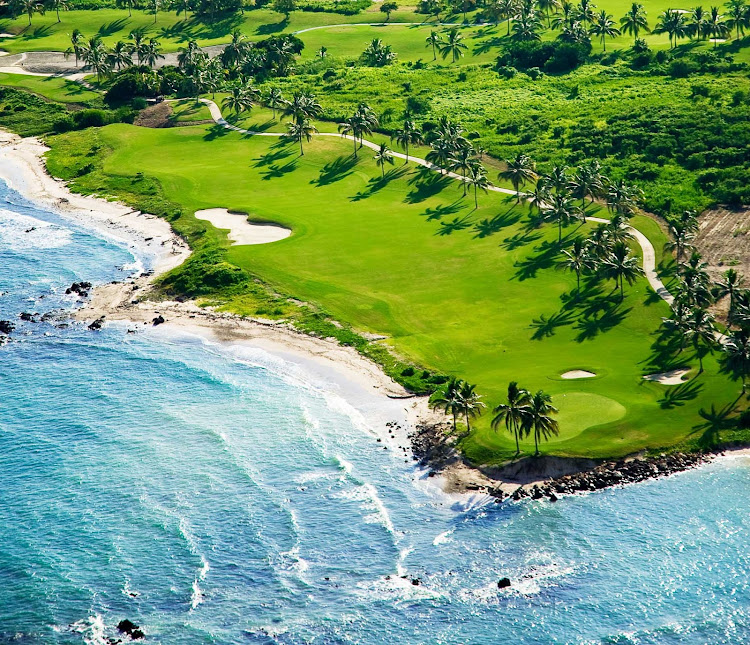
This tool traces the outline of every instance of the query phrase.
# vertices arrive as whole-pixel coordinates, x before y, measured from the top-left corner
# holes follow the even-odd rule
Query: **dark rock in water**
[[[548,493],[548,497],[551,502],[556,502],[558,501],[558,497],[556,496],[554,492],[550,491]]]
[[[130,634],[130,638],[134,640],[141,639],[145,638],[145,634],[142,630],[138,629],[134,629]]]
[[[98,319],[93,321],[92,323],[88,325],[88,329],[93,331],[97,331],[101,329],[103,325],[104,319],[104,317],[102,317]]]
[[[163,316],[159,315],[153,319],[152,322],[153,325],[156,326],[165,322],[166,322]]]
[[[24,321],[31,322],[37,322],[35,316],[39,314],[34,314],[27,312],[23,312],[19,314],[20,319]]]
[[[10,321],[4,320],[0,320],[0,333],[5,334],[10,334],[16,328]]]
[[[498,581],[497,586],[501,589],[506,588],[511,586],[511,582],[509,578],[505,577],[503,577]]]
[[[70,287],[66,289],[65,293],[67,294],[76,293],[82,297],[88,297],[88,290],[91,289],[92,285],[90,282],[74,282]]]
[[[421,583],[420,579],[416,579],[416,578],[411,580],[412,585],[417,586],[419,586]]]
[[[118,623],[117,628],[121,633],[132,634],[133,631],[138,629],[138,625],[137,625],[128,619],[123,619]]]

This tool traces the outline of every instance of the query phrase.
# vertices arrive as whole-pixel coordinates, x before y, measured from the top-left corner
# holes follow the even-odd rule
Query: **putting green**
[[[551,438],[550,443],[558,443],[572,438],[590,427],[608,424],[624,417],[627,412],[626,407],[613,399],[605,396],[588,392],[567,392],[558,396],[554,402],[560,411],[557,417],[560,428],[560,436]]]

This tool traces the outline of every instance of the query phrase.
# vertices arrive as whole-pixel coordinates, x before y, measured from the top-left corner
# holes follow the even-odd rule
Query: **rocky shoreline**
[[[476,468],[468,464],[454,448],[455,441],[445,434],[451,427],[446,423],[433,424],[421,424],[409,435],[414,459],[429,469],[429,476],[444,476],[454,471],[458,466],[462,471],[472,470],[475,474],[474,479],[463,477],[464,486],[455,490],[462,492],[483,492],[495,498],[496,504],[511,500],[516,501],[524,499],[557,501],[560,496],[590,492],[635,483],[666,476],[692,469],[711,461],[724,451],[693,453],[672,453],[649,457],[640,455],[616,460],[599,461],[576,459],[557,459],[558,468],[579,469],[574,472],[552,476],[545,473],[546,458],[526,457],[514,463],[511,468],[493,470]],[[506,475],[508,471],[516,473],[523,469],[517,467],[522,462],[525,466],[525,479]]]

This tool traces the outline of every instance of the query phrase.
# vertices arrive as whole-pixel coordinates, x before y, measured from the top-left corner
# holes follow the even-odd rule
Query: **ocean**
[[[62,316],[43,322],[22,322],[18,314],[72,310],[77,298],[64,292],[73,281],[105,282],[124,279],[154,261],[132,245],[36,206],[0,183],[0,316],[17,324],[12,341],[0,348],[0,643],[103,644],[120,637],[115,626],[125,618],[139,625],[150,644],[487,644],[514,643],[709,644],[750,642],[750,459],[725,457],[701,468],[664,479],[560,500],[498,504],[483,496],[448,496],[404,455],[402,438],[390,436],[384,422],[400,418],[403,403],[386,401],[311,366],[249,346],[222,346],[189,334],[159,328],[130,330],[126,324],[108,325],[97,333]],[[498,590],[498,579],[510,577],[512,587]]]

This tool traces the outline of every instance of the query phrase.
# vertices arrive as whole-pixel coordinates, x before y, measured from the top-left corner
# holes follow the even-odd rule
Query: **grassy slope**
[[[29,90],[34,93],[47,97],[51,100],[66,103],[84,103],[99,100],[101,95],[84,88],[79,84],[64,79],[49,77],[41,77],[19,74],[12,74],[0,73],[0,85]]]
[[[115,152],[104,163],[106,173],[134,176],[139,170],[158,179],[167,197],[184,206],[182,220],[195,230],[209,226],[195,221],[189,214],[200,208],[218,206],[247,211],[255,218],[274,221],[293,227],[293,237],[273,245],[231,248],[226,258],[285,292],[321,305],[339,319],[362,330],[387,334],[395,350],[429,368],[456,374],[476,383],[490,405],[498,402],[509,379],[519,379],[525,387],[549,390],[561,410],[562,435],[545,450],[560,455],[612,456],[683,440],[698,421],[697,410],[709,402],[726,403],[736,389],[716,373],[716,364],[709,359],[706,372],[696,383],[700,392],[667,410],[659,406],[667,388],[642,381],[650,355],[651,335],[668,309],[641,282],[629,290],[625,303],[610,314],[585,317],[579,308],[562,311],[562,302],[574,284],[574,277],[557,269],[543,250],[557,235],[551,228],[527,232],[516,208],[499,195],[482,196],[478,212],[454,182],[443,185],[434,174],[420,180],[413,168],[395,168],[390,182],[380,183],[369,152],[352,166],[348,141],[316,139],[299,159],[295,147],[260,137],[250,138],[202,127],[152,131],[119,124],[102,129],[101,136]],[[499,461],[511,454],[511,438],[489,431],[487,414],[465,446],[468,455],[479,462]],[[498,215],[503,219],[496,233],[481,238],[471,227],[449,233],[444,223],[465,218],[471,223]],[[561,314],[566,321],[540,340],[531,339],[540,326],[533,322]],[[590,369],[600,378],[583,381],[562,381],[558,374],[574,368]],[[639,222],[659,246],[664,240],[657,226],[649,220]]]

